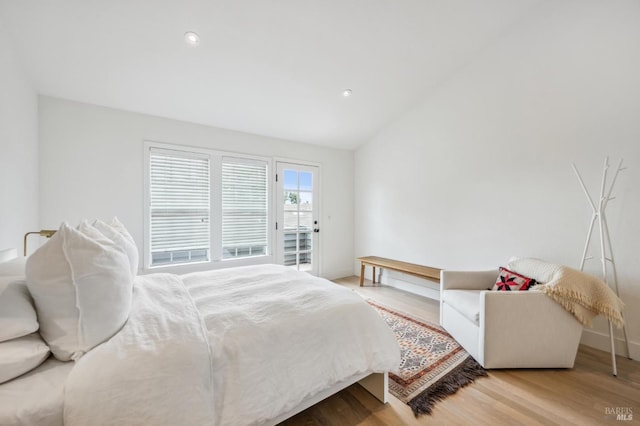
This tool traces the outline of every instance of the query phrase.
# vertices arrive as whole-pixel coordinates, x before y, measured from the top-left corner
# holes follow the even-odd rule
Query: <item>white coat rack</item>
[[[605,213],[608,202],[616,198],[611,196],[613,188],[616,182],[619,172],[626,169],[622,167],[623,160],[621,159],[610,183],[607,189],[607,177],[609,166],[609,158],[605,157],[604,167],[600,192],[600,196],[597,206],[594,202],[588,191],[580,174],[574,163],[572,163],[572,167],[578,179],[592,209],[592,217],[585,244],[580,265],[580,271],[584,269],[585,261],[594,258],[588,255],[588,250],[596,221],[598,222],[600,242],[599,247],[603,281],[609,285],[607,267],[610,263],[615,293],[619,296],[617,273],[615,261],[612,249],[610,236]],[[611,349],[612,369],[613,376],[617,376],[617,368],[615,354],[615,345],[612,322],[609,319],[609,333]],[[623,324],[623,330],[627,353],[627,357],[630,357],[630,350],[626,328]]]

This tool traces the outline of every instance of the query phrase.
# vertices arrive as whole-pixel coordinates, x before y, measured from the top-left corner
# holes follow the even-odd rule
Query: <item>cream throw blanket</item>
[[[562,265],[548,263],[538,259],[530,258],[512,258],[506,268],[535,280],[541,285],[534,286],[531,290],[543,292],[560,304],[576,318],[583,325],[591,326],[592,319],[599,314],[603,315],[618,327],[624,326],[624,320],[622,315],[623,303],[605,282],[594,276]]]

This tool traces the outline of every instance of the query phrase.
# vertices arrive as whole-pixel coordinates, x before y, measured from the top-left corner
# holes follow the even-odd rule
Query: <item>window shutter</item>
[[[267,248],[268,230],[267,226],[268,216],[268,201],[267,164],[263,162],[246,160],[228,157],[223,157],[222,164],[222,255],[223,259],[263,255],[267,255]]]
[[[206,261],[210,259],[210,166],[208,157],[204,155],[156,150],[152,149],[150,155],[150,209],[151,223],[150,230],[151,266]]]

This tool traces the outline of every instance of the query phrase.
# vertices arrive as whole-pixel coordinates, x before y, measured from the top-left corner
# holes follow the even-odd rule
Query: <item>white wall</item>
[[[331,278],[351,275],[353,256],[353,152],[296,143],[216,128],[47,97],[39,97],[40,128],[40,221],[44,227],[57,227],[63,220],[73,224],[84,218],[118,216],[131,231],[139,248],[143,248],[143,141],[147,140],[273,157],[283,157],[321,164],[321,275]]]
[[[589,189],[595,193],[599,188],[604,157],[608,154],[614,167],[622,156],[629,169],[620,174],[607,214],[618,268],[621,296],[627,306],[625,311],[630,337],[635,343],[635,359],[640,357],[640,147],[640,1],[576,1],[546,2],[463,69],[443,83],[420,104],[388,126],[355,154],[355,255],[379,255],[442,268],[459,269],[492,268],[505,264],[511,255],[533,256],[578,267],[591,213],[570,164],[574,161],[582,172]],[[606,322],[598,319],[594,331],[583,334],[583,342],[607,349]],[[591,260],[589,271],[598,273],[600,263]]]
[[[0,249],[14,247],[22,250],[22,237],[26,231],[39,230],[38,221],[38,137],[37,96],[22,68],[9,42],[6,34],[0,21]]]

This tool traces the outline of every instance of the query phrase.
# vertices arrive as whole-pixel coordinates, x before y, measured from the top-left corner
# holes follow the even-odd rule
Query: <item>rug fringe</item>
[[[475,379],[488,375],[486,371],[473,357],[470,356],[447,375],[414,398],[408,403],[416,417],[422,414],[431,414],[433,406],[435,403],[457,392],[457,390],[475,381]]]

